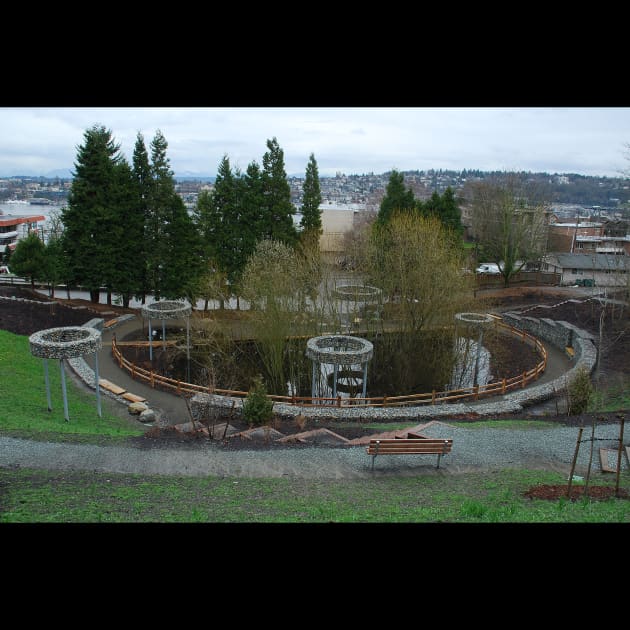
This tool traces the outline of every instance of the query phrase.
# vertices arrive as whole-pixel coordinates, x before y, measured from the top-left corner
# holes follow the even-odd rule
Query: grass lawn
[[[567,483],[559,473],[541,471],[511,470],[490,473],[351,480],[333,480],[166,477],[68,471],[10,470],[0,468],[0,488],[4,488],[0,506],[0,522],[57,523],[84,522],[125,522],[286,523],[618,523],[630,523],[630,501],[621,499],[598,501],[586,499],[553,501],[531,500],[522,495],[532,485],[543,483]],[[596,482],[614,486],[613,476]]]
[[[144,434],[145,428],[136,426],[118,410],[118,414],[111,411],[115,403],[102,394],[101,399],[102,417],[98,418],[95,393],[79,387],[70,376],[68,367],[66,373],[69,423],[64,417],[59,360],[48,360],[51,396],[53,409],[49,413],[47,405],[43,360],[31,355],[27,337],[0,330],[0,429],[3,433],[43,439],[50,435],[65,436],[101,436],[120,438]]]

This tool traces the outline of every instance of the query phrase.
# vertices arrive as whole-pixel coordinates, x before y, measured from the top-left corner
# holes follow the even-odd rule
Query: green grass
[[[101,398],[102,418],[98,417],[95,393],[78,387],[66,370],[66,380],[69,422],[64,417],[59,360],[48,360],[51,396],[53,410],[48,412],[44,374],[43,360],[31,354],[27,337],[0,330],[0,431],[23,436],[51,437],[55,435],[68,436],[102,436],[117,438],[140,435],[147,429],[135,426],[131,420],[107,410],[115,405],[102,394]]]
[[[619,386],[612,386],[600,391],[595,391],[590,399],[588,408],[589,412],[613,412],[619,410],[630,409],[630,381]]]
[[[58,523],[87,522],[332,523],[429,523],[442,522],[465,523],[630,523],[630,503],[624,499],[561,501],[530,500],[523,496],[524,491],[540,483],[566,484],[566,477],[554,472],[515,470],[487,473],[448,474],[427,476],[332,480],[170,477],[68,471],[12,470],[0,468],[0,522]],[[598,485],[614,485],[614,477],[598,479]],[[621,485],[627,490],[630,484],[626,474]]]

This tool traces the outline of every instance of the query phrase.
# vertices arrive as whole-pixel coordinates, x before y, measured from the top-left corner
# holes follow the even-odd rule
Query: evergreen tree
[[[175,181],[166,152],[169,143],[158,129],[151,143],[151,162],[150,169],[152,181],[148,201],[148,219],[146,225],[148,229],[147,248],[147,264],[149,280],[158,301],[161,297],[174,298],[190,296],[199,270],[196,235],[193,223],[182,200],[175,191]]]
[[[31,288],[34,289],[34,282],[45,277],[45,247],[43,243],[36,233],[32,232],[25,238],[19,240],[14,251],[11,256],[11,266],[12,272],[19,276],[30,278],[31,284]]]
[[[142,293],[141,289],[144,275],[144,222],[145,218],[144,209],[139,201],[140,197],[136,178],[130,166],[126,160],[122,160],[115,166],[114,177],[115,184],[112,197],[112,205],[114,216],[112,228],[110,232],[111,240],[112,261],[115,263],[110,275],[108,285],[122,296],[123,306],[128,307],[132,295]]]
[[[261,232],[263,237],[279,240],[287,244],[295,244],[297,237],[297,233],[293,220],[296,211],[290,200],[290,186],[287,179],[284,163],[284,154],[275,137],[271,140],[267,140],[267,146],[268,150],[263,157],[262,187],[264,200],[261,225]]]
[[[68,199],[68,204],[62,212],[62,221],[64,225],[63,240],[63,248],[66,256],[69,278],[73,283],[85,286],[90,292],[91,301],[99,302],[100,287],[111,278],[112,267],[116,263],[112,260],[110,231],[115,217],[112,207],[112,197],[114,182],[114,167],[120,160],[119,145],[115,144],[110,131],[103,126],[95,125],[84,133],[84,144],[79,147],[75,167],[74,177]]]
[[[242,178],[243,190],[241,200],[239,263],[235,280],[240,280],[247,261],[255,250],[258,242],[264,237],[263,220],[261,210],[264,204],[264,194],[262,173],[257,162],[253,161],[249,164],[245,173]]]
[[[464,230],[461,220],[461,212],[459,208],[453,191],[450,186],[446,190],[442,195],[440,209],[440,218],[444,226],[452,231],[456,235],[461,237]]]
[[[305,233],[313,231],[320,236],[322,232],[322,213],[320,207],[322,199],[318,171],[318,167],[313,153],[311,153],[306,170],[303,188],[302,208],[301,209],[302,217],[300,221],[300,225]]]
[[[423,216],[434,216],[440,220],[444,227],[450,230],[457,237],[461,237],[463,231],[463,227],[461,221],[461,213],[458,206],[452,189],[448,187],[441,197],[437,191],[434,191],[430,199],[425,202],[419,201],[417,203],[418,212]]]
[[[394,211],[398,210],[403,211],[415,210],[416,206],[415,198],[411,188],[405,189],[404,184],[404,175],[396,170],[393,170],[390,176],[385,195],[381,203],[377,218],[377,224],[382,226],[388,223]]]
[[[230,281],[235,234],[236,194],[236,184],[228,156],[224,155],[218,168],[213,191],[209,199],[210,203],[201,207],[204,212],[204,228],[203,233],[205,250],[209,258],[213,263],[219,276],[225,278]],[[223,301],[220,302],[223,308]]]
[[[143,229],[141,238],[135,246],[136,262],[140,276],[139,281],[138,294],[144,305],[146,297],[146,293],[150,290],[148,277],[147,244],[149,237],[148,223],[150,218],[149,201],[152,185],[152,179],[148,153],[144,141],[143,135],[138,133],[134,148],[132,165],[136,189],[137,202],[134,214],[142,215]]]

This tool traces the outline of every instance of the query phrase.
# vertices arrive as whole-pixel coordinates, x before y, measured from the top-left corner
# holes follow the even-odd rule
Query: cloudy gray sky
[[[253,159],[261,164],[267,140],[275,136],[284,152],[286,170],[289,175],[303,175],[311,152],[315,154],[320,175],[378,173],[390,170],[466,169],[571,173],[599,176],[620,177],[620,171],[630,168],[626,145],[630,143],[630,108],[575,108],[489,107],[321,108],[268,107],[264,108],[121,108],[68,107],[46,108],[0,108],[0,175],[48,175],[64,169],[72,169],[85,130],[95,124],[103,124],[110,130],[130,162],[138,131],[143,134],[147,148],[157,129],[161,130],[169,145],[167,154],[176,175],[214,175],[222,156],[227,153],[232,166],[244,170]]]

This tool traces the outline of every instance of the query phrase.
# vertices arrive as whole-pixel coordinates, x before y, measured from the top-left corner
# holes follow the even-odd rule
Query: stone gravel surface
[[[54,470],[76,470],[151,475],[217,476],[222,477],[281,477],[330,479],[370,477],[372,459],[361,446],[338,448],[310,447],[278,447],[267,450],[230,450],[209,442],[183,444],[179,447],[157,448],[40,442],[0,436],[0,467],[25,467]],[[470,428],[436,422],[422,432],[428,437],[453,438],[453,451],[442,458],[440,469],[436,469],[437,456],[427,455],[377,456],[374,475],[383,476],[388,475],[409,476],[421,474],[456,474],[479,470],[501,470],[507,468],[543,469],[569,473],[579,430],[574,427],[558,427],[522,429]],[[617,448],[619,424],[598,425],[593,470],[600,470],[598,448]],[[581,475],[588,465],[589,443],[582,443],[576,471]],[[625,454],[622,459],[622,469],[629,469]]]

